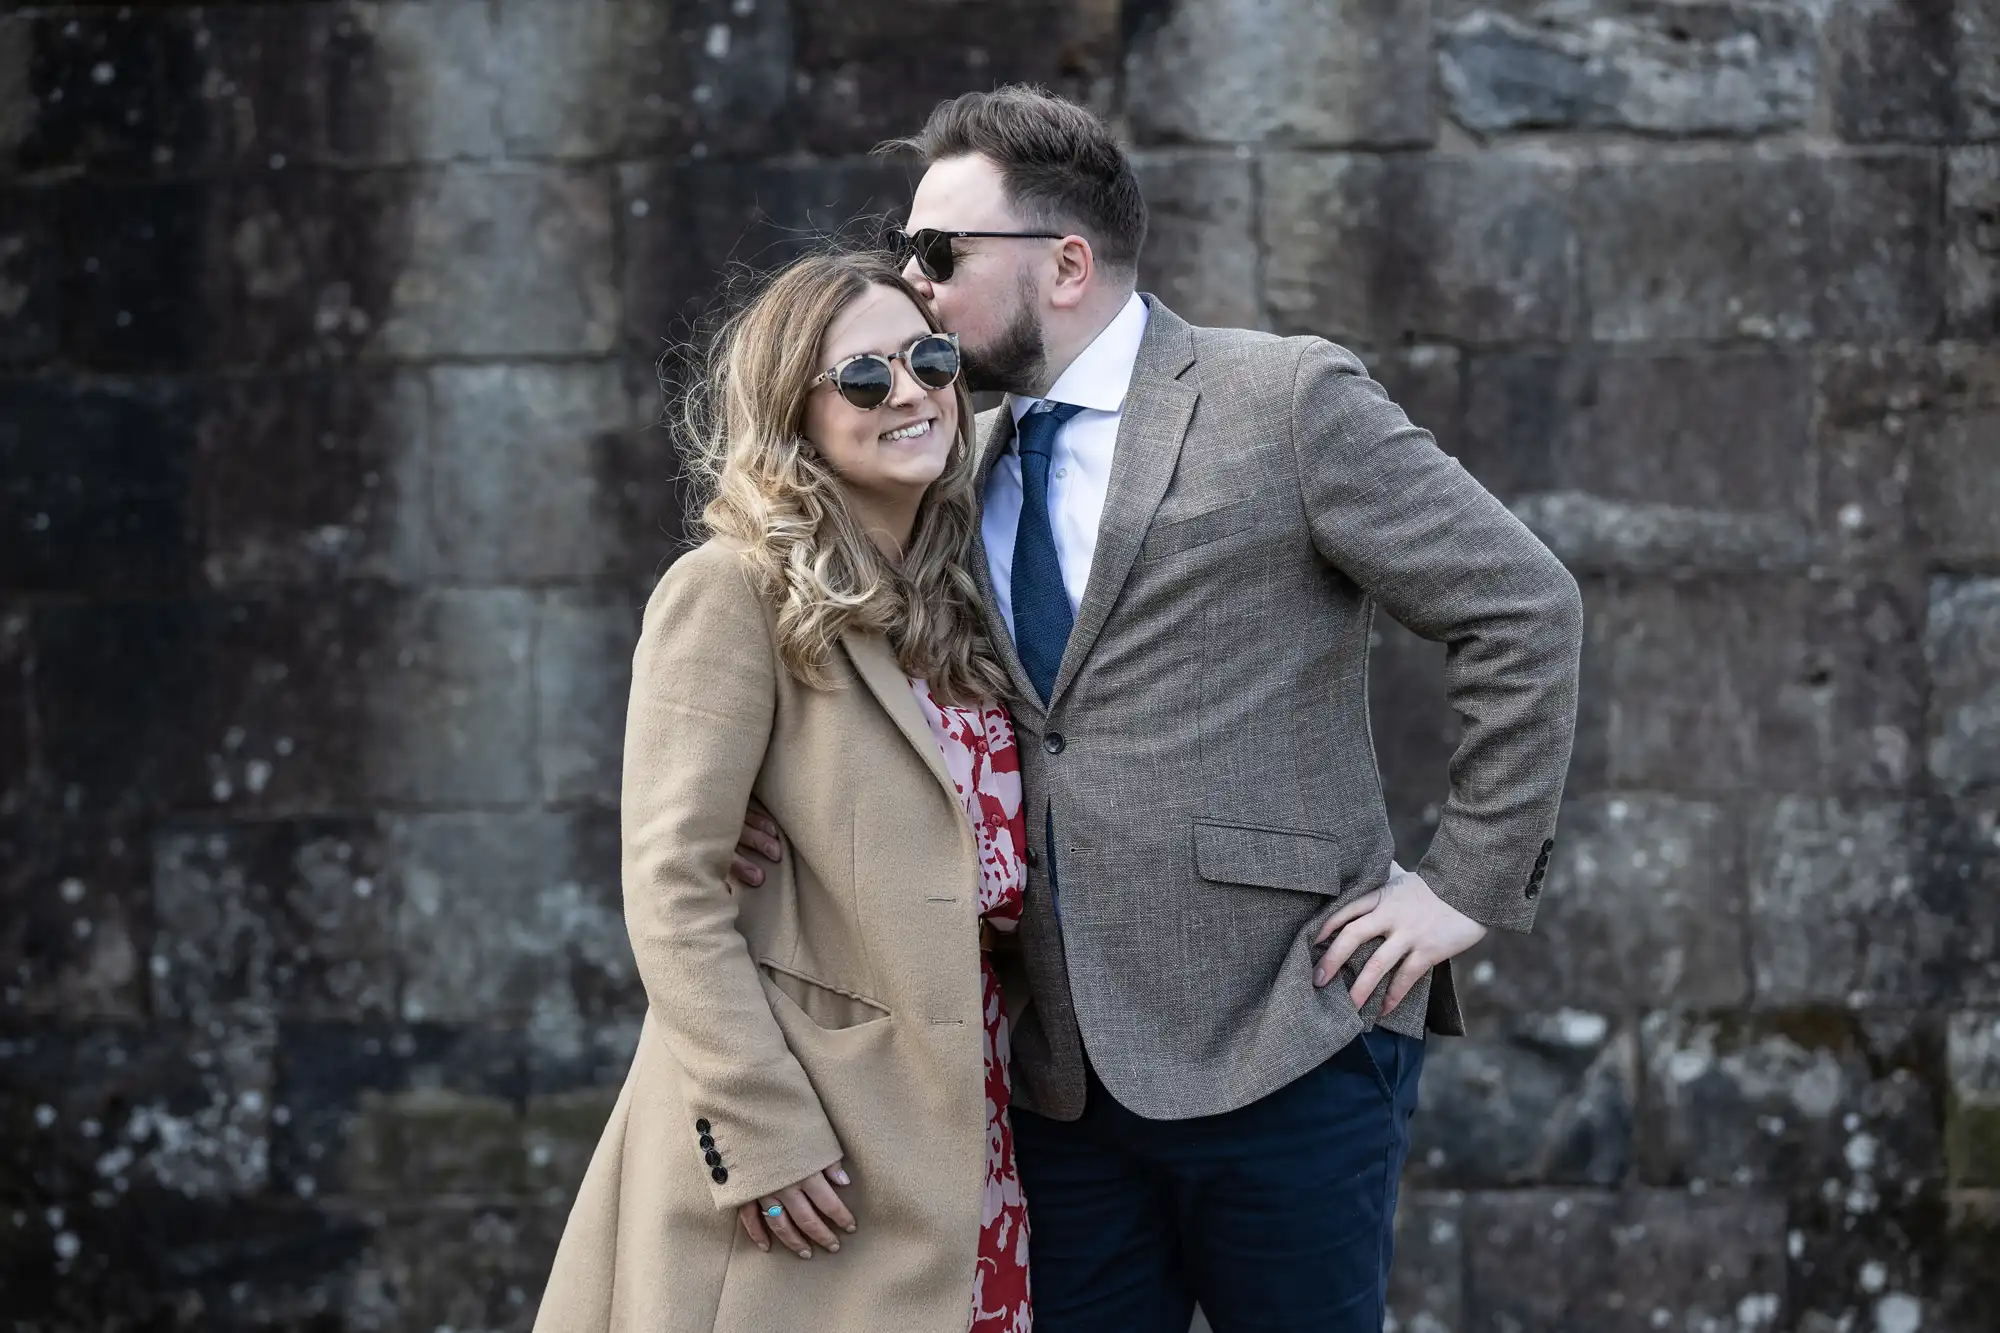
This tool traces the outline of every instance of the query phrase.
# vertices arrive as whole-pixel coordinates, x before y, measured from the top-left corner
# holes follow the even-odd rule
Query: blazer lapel
[[[955,805],[960,801],[957,789],[945,767],[939,746],[917,701],[909,678],[905,676],[886,640],[879,635],[850,632],[842,634],[842,645],[864,683],[913,747]]]
[[[1084,595],[1053,686],[1051,707],[1071,683],[1098,637],[1128,575],[1152,519],[1172,479],[1199,394],[1197,388],[1179,378],[1195,360],[1191,326],[1148,297],[1149,321],[1123,408],[1093,560]]]
[[[990,641],[1013,685],[1015,697],[1009,702],[1017,714],[1025,710],[1038,722],[1044,711],[1040,699],[1019,657],[1009,625],[999,610],[983,535],[984,497],[992,469],[1011,445],[1015,432],[1010,399],[1001,405],[981,442],[975,477],[976,506],[973,545],[969,556]]]

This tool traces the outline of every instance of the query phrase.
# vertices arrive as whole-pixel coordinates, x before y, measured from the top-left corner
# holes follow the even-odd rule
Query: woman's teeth
[[[893,431],[882,434],[880,439],[885,442],[896,442],[915,438],[929,432],[931,423],[927,420]]]

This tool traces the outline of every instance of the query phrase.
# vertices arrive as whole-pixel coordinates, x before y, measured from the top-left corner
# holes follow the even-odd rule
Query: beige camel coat
[[[849,636],[835,660],[838,688],[818,692],[791,679],[776,656],[770,613],[734,549],[713,541],[679,559],[650,598],[634,663],[622,793],[623,879],[628,927],[649,1005],[633,1066],[575,1200],[535,1326],[539,1333],[694,1333],[786,1329],[965,1333],[969,1320],[985,1170],[986,1136],[975,841],[909,683],[880,637]],[[854,1184],[842,1192],[859,1225],[837,1254],[760,1253],[740,1232],[737,1207],[829,1165],[843,1158]],[[732,895],[724,880],[746,805],[753,795],[777,817],[793,853],[760,892]]]

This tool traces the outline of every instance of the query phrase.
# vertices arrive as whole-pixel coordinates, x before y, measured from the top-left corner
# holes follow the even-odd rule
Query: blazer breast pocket
[[[1252,500],[1242,498],[1194,513],[1154,523],[1143,541],[1137,558],[1141,561],[1157,560],[1217,541],[1248,529],[1252,520]]]

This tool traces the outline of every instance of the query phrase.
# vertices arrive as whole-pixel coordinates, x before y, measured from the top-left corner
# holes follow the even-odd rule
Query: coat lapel
[[[909,678],[905,676],[886,640],[880,635],[851,632],[841,635],[842,646],[863,681],[955,804],[960,801],[957,789],[945,767],[940,747],[917,701]]]
[[[976,520],[970,560],[988,633],[994,650],[1013,685],[1015,697],[1009,702],[1017,714],[1026,711],[1038,724],[1043,711],[1041,701],[1019,657],[1008,622],[1000,614],[983,537],[983,527]],[[984,498],[991,471],[1013,441],[1015,430],[1010,400],[997,410],[982,441],[975,475],[976,513],[983,516]]]
[[[1124,403],[1096,545],[1084,595],[1053,686],[1050,706],[1060,699],[1099,636],[1135,560],[1153,516],[1171,482],[1199,394],[1197,388],[1179,378],[1195,360],[1191,326],[1151,299],[1149,321]]]

